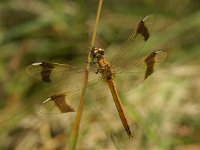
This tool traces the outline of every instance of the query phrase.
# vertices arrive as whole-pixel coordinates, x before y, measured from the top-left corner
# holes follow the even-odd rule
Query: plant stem
[[[103,0],[99,0],[99,3],[97,13],[95,24],[92,37],[91,43],[89,48],[88,47],[87,56],[87,65],[84,74],[84,79],[82,92],[80,98],[79,106],[77,112],[72,129],[72,131],[70,135],[69,143],[68,148],[70,150],[75,150],[76,148],[79,133],[79,129],[82,116],[83,110],[84,101],[84,97],[86,92],[87,84],[88,86],[88,81],[90,66],[90,54],[91,50],[90,48],[93,47],[95,42],[97,29],[99,21],[100,15],[100,14],[102,7]]]

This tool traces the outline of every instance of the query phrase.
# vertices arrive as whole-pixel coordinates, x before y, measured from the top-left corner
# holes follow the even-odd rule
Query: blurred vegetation
[[[113,149],[158,150],[200,150],[200,121],[199,117],[200,113],[200,44],[200,12],[199,10],[200,2],[193,0],[176,0],[162,1],[144,0],[140,1],[124,0],[111,0],[109,1],[104,1],[102,13],[97,36],[97,45],[106,48],[114,47],[119,48],[128,37],[131,30],[136,26],[140,19],[149,14],[155,14],[156,20],[152,36],[145,48],[156,49],[164,49],[168,54],[168,58],[155,74],[150,79],[137,89],[132,89],[122,96],[124,100],[126,112],[134,134],[134,139],[128,139],[118,117],[109,116],[116,110],[109,105],[98,111],[95,109],[87,112],[82,120],[79,140],[78,145],[78,149]],[[81,0],[74,1],[68,0],[61,0],[57,1],[51,0],[42,1],[36,0],[1,0],[0,5],[0,108],[1,115],[0,120],[0,149],[15,149],[19,150],[28,149],[66,149],[72,121],[74,117],[74,114],[52,115],[45,115],[37,114],[34,109],[34,105],[41,102],[50,95],[49,92],[55,88],[38,82],[28,77],[25,71],[26,66],[34,62],[47,61],[53,61],[61,63],[69,63],[78,66],[85,66],[86,51],[91,39],[92,30],[94,23],[98,1],[90,0],[85,1]]]

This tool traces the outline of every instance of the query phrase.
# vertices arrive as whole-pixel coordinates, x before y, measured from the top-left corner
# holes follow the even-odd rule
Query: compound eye
[[[93,56],[96,55],[97,51],[95,47],[94,47],[91,49],[91,53]]]
[[[104,55],[104,50],[102,49],[100,49],[100,54],[103,55]]]

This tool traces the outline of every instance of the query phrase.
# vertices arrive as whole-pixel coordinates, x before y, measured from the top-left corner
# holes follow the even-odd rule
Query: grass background
[[[177,0],[161,1],[145,0],[141,1],[121,0],[112,0],[103,2],[103,8],[97,35],[97,46],[108,48],[113,46],[117,48],[127,39],[131,29],[136,26],[140,19],[149,14],[154,14],[156,20],[152,36],[146,47],[152,49],[163,49],[168,53],[168,57],[156,73],[151,77],[142,85],[135,89],[131,89],[125,94],[121,96],[124,103],[126,112],[134,134],[134,139],[128,139],[117,115],[112,115],[115,110],[112,104],[103,107],[103,109],[86,111],[82,119],[80,134],[77,149],[83,150],[96,149],[167,150],[196,150],[200,149],[200,96],[199,92],[200,88],[200,46],[199,42],[200,38],[200,2],[193,0]],[[74,64],[76,66],[85,66],[86,51],[91,39],[98,1],[89,0],[85,1],[81,0],[74,1],[66,0],[61,0],[57,1],[51,0],[42,1],[36,0],[1,0],[0,5],[0,109],[1,114],[0,121],[0,149],[15,149],[19,150],[28,149],[65,149],[67,146],[72,123],[74,118],[74,114],[50,115],[42,115],[37,113],[34,109],[34,105],[43,101],[58,85],[50,87],[46,84],[42,84],[28,77],[25,71],[26,66],[34,62],[47,61],[51,61]]]

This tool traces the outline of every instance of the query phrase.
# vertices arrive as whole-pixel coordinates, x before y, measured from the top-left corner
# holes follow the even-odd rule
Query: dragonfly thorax
[[[100,67],[100,73],[101,73],[103,78],[107,80],[111,80],[113,78],[113,74],[114,74],[111,68],[111,65],[110,64],[106,64],[106,65]]]

